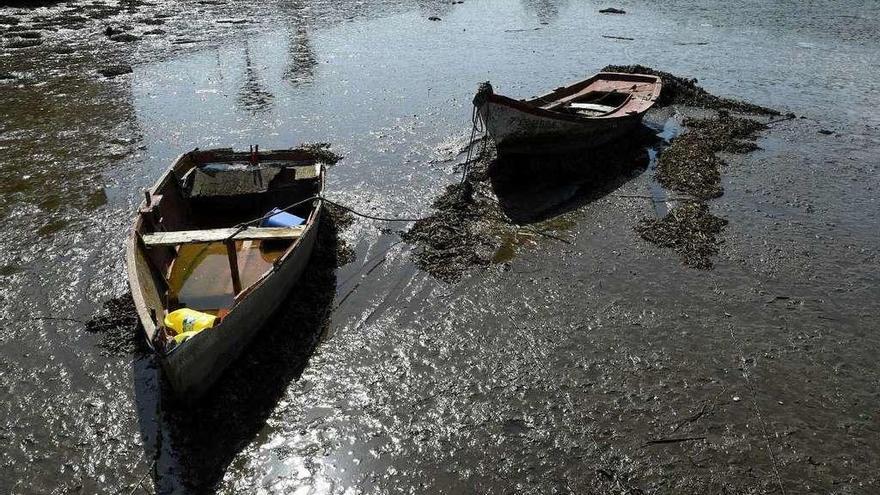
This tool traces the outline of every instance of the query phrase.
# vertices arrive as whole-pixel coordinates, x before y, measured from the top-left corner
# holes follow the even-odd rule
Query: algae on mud
[[[493,148],[483,146],[472,164],[466,164],[462,183],[450,185],[433,205],[434,214],[416,223],[402,238],[415,245],[414,257],[417,266],[446,282],[456,281],[468,268],[511,260],[520,239],[515,226],[551,216],[555,210],[540,204],[518,204],[526,197],[521,194],[505,195],[507,188],[533,187],[549,174],[558,184],[569,182],[568,195],[585,194],[587,198],[605,194],[629,178],[628,172],[658,139],[643,127],[608,145],[574,156],[566,154],[501,160]],[[758,149],[755,140],[767,124],[750,118],[731,115],[728,110],[763,115],[778,115],[775,110],[710,94],[692,80],[642,66],[607,66],[602,70],[653,74],[662,78],[664,84],[657,106],[695,107],[717,111],[713,117],[683,119],[685,131],[665,147],[657,147],[656,179],[663,187],[688,195],[691,200],[702,201],[722,196],[721,168],[725,163],[717,153],[747,153]],[[673,209],[669,216],[661,219],[644,219],[634,227],[643,239],[661,246],[675,248],[686,265],[706,270],[713,266],[711,259],[718,251],[719,236],[726,222],[710,214],[705,205],[688,203]],[[552,197],[551,190],[538,191]]]
[[[671,248],[679,254],[684,264],[701,269],[710,269],[713,265],[711,258],[718,253],[718,236],[728,221],[712,215],[705,204],[694,202],[687,202],[672,209],[666,216],[656,219],[643,219],[635,228],[643,239],[663,247]]]
[[[84,325],[87,332],[99,334],[100,338],[98,345],[102,348],[104,353],[111,355],[123,355],[147,352],[146,341],[139,323],[133,300],[130,293],[126,293],[125,295],[106,301],[101,309]]]
[[[467,164],[464,180],[457,184],[448,185],[445,190],[433,203],[434,213],[414,223],[410,230],[402,234],[402,239],[416,245],[415,264],[439,279],[449,282],[456,281],[469,267],[489,265],[500,245],[499,241],[487,232],[487,222],[503,217],[488,182],[488,164],[484,159],[486,153],[482,150],[471,164]]]

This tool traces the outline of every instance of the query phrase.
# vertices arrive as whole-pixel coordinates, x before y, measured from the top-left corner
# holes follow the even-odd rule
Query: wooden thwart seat
[[[606,113],[610,112],[616,109],[617,107],[605,105],[590,103],[570,103],[568,107],[578,110],[586,110],[595,111],[599,112]]]
[[[250,240],[291,239],[295,239],[301,236],[304,230],[304,226],[295,227],[249,227],[240,231],[236,228],[228,228],[164,232],[157,232],[143,235],[142,240],[147,247],[156,246],[170,246],[182,244],[223,242],[227,241]]]

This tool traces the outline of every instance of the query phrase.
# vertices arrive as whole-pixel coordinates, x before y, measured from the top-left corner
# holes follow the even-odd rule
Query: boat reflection
[[[610,193],[646,170],[650,162],[649,151],[661,143],[654,130],[642,125],[623,138],[600,147],[578,153],[529,155],[504,155],[490,163],[489,174],[493,189],[505,214],[516,224],[529,224],[543,221],[569,211],[577,209]]]
[[[249,43],[245,40],[245,75],[243,84],[238,94],[237,101],[239,107],[244,110],[256,114],[267,113],[271,108],[275,97],[265,86],[259,73],[251,58]]]

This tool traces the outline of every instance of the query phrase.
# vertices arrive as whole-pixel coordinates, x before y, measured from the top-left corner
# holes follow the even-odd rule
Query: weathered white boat
[[[305,149],[260,152],[234,152],[230,150],[193,151],[180,156],[151,189],[146,192],[127,242],[126,257],[128,277],[135,305],[148,344],[157,354],[175,394],[188,403],[198,399],[242,352],[266,320],[285,298],[305,268],[315,243],[322,204],[318,196],[323,192],[324,166],[317,155]],[[165,319],[169,312],[185,307],[217,318],[215,325],[179,343],[174,341]],[[301,218],[301,225],[277,227],[262,226],[274,207]]]
[[[643,116],[659,97],[662,85],[660,78],[650,75],[604,72],[530,100],[517,100],[496,94],[488,82],[481,85],[474,99],[474,104],[488,134],[495,142],[499,153],[539,153],[596,147],[621,136],[639,124]]]

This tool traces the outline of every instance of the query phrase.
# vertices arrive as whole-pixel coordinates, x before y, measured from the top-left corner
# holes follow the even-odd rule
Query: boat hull
[[[274,273],[242,300],[223,320],[219,325],[199,334],[160,359],[165,374],[176,396],[184,402],[191,403],[201,397],[221,376],[228,366],[239,357],[269,318],[287,297],[307,266],[316,240],[320,218],[319,214],[300,240],[295,252],[276,267]]]
[[[490,101],[479,108],[479,113],[488,134],[493,140],[499,153],[522,154],[540,154],[556,152],[565,152],[598,147],[620,137],[635,128],[641,121],[642,115],[638,114],[612,118],[571,120],[536,114],[502,103]]]

